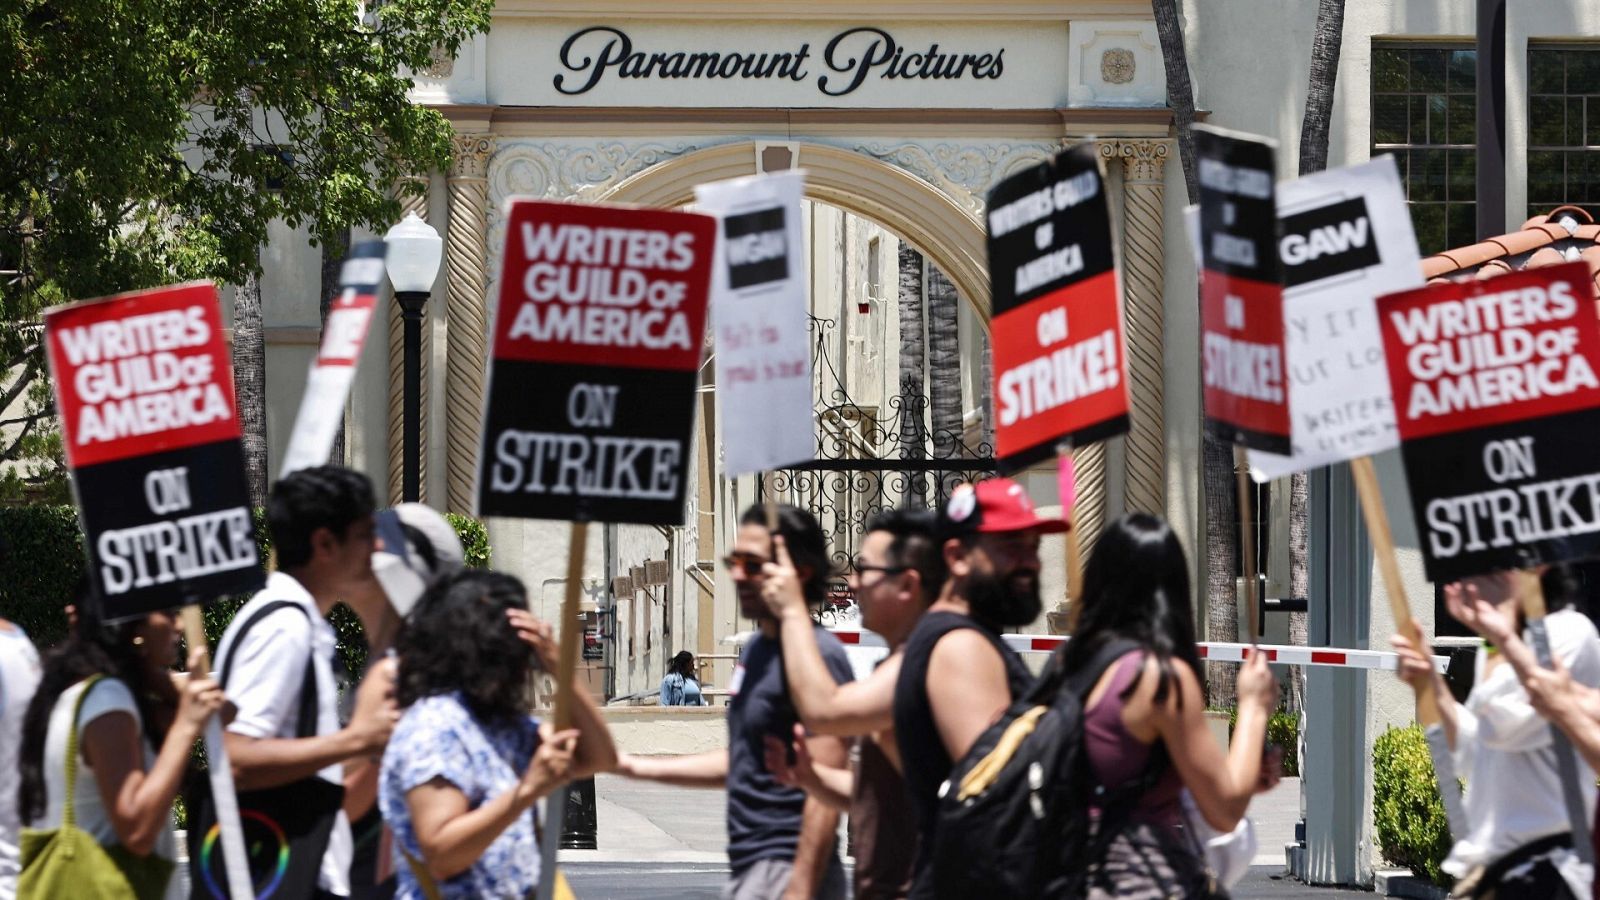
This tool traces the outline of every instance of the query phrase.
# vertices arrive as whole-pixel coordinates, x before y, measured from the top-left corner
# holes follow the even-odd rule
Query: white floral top
[[[426,697],[407,709],[394,730],[383,757],[379,793],[381,815],[393,832],[399,900],[423,900],[424,895],[402,851],[420,862],[421,855],[406,799],[407,792],[438,777],[461,789],[473,810],[517,784],[538,744],[537,721],[529,716],[491,726],[477,720],[456,694]],[[522,898],[533,895],[539,880],[539,852],[535,829],[535,811],[530,809],[492,843],[481,858],[468,870],[438,884],[441,898]]]

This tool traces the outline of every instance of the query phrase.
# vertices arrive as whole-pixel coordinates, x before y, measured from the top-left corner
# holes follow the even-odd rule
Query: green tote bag
[[[174,870],[174,862],[153,855],[137,856],[119,845],[103,847],[89,834],[76,826],[74,801],[78,770],[78,717],[86,697],[103,676],[93,676],[78,698],[70,721],[66,749],[66,784],[61,826],[53,830],[24,829],[21,836],[22,869],[18,883],[18,900],[70,897],[92,897],[104,900],[161,900]]]

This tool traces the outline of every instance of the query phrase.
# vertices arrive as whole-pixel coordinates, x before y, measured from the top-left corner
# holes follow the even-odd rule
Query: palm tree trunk
[[[236,397],[241,429],[247,482],[252,505],[259,507],[265,505],[268,487],[268,459],[265,416],[266,398],[266,369],[260,276],[252,271],[238,286],[235,295],[233,330],[233,357]]]
[[[930,408],[934,457],[942,459],[954,458],[957,454],[963,429],[961,386],[961,364],[958,325],[958,295],[952,284],[937,268],[930,265],[926,268],[928,329],[928,364],[930,375]]]
[[[924,459],[926,455],[927,427],[926,423],[927,405],[925,370],[925,321],[923,291],[923,257],[911,244],[901,240],[898,249],[897,299],[899,328],[899,454],[902,459]],[[916,506],[927,501],[927,479],[920,473],[912,473],[906,480],[906,501],[916,498]]]
[[[347,227],[337,234],[321,241],[321,286],[319,320],[325,325],[332,300],[339,290],[341,265],[348,250],[350,239],[350,231]],[[341,423],[336,431],[329,462],[336,465],[345,465],[345,424],[341,418]]]
[[[1202,491],[1204,503],[1205,544],[1203,581],[1206,601],[1207,639],[1215,641],[1232,641],[1238,637],[1237,584],[1234,574],[1236,533],[1239,526],[1235,498],[1236,491],[1232,447],[1204,435],[1202,458]],[[1192,130],[1195,103],[1176,0],[1151,0],[1165,67],[1169,106],[1174,116],[1188,201],[1198,202],[1195,153]],[[1230,664],[1207,664],[1208,705],[1227,706],[1235,702],[1235,668]]]
[[[1344,16],[1344,0],[1320,0],[1313,41],[1306,106],[1301,131],[1298,173],[1303,176],[1324,170],[1327,165],[1332,110],[1334,101]],[[1289,526],[1290,544],[1290,596],[1307,598],[1309,591],[1307,548],[1308,526],[1308,475],[1296,472],[1290,478]],[[1303,667],[1293,667],[1288,701],[1290,710],[1295,713],[1302,707],[1305,688],[1305,675]],[[1304,645],[1308,638],[1307,613],[1290,613],[1289,638],[1291,644]]]

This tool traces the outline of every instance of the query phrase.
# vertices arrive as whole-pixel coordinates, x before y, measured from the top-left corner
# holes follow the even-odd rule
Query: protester
[[[1281,756],[1264,754],[1267,721],[1276,703],[1277,685],[1263,654],[1253,654],[1237,674],[1237,718],[1228,749],[1217,745],[1204,716],[1206,694],[1196,645],[1187,562],[1183,549],[1169,525],[1155,516],[1136,512],[1114,521],[1098,538],[1087,565],[1072,640],[1065,645],[1060,663],[1067,677],[1089,665],[1104,648],[1116,641],[1134,643],[1094,684],[1084,704],[1084,744],[1094,780],[1110,794],[1131,786],[1145,786],[1127,809],[1099,811],[1101,826],[1117,829],[1087,883],[1086,897],[1207,897],[1208,876],[1200,834],[1204,824],[1226,835],[1237,827],[1253,795],[1276,784]],[[1181,797],[1187,788],[1204,823],[1186,822]]]
[[[700,685],[696,676],[694,655],[689,651],[684,650],[675,655],[669,664],[668,672],[661,681],[659,693],[659,705],[664,706],[704,706]]]
[[[343,802],[344,762],[380,754],[398,715],[394,701],[392,671],[379,667],[361,683],[349,724],[340,727],[334,661],[337,639],[325,616],[340,599],[361,595],[370,585],[374,544],[373,495],[370,481],[362,474],[334,465],[297,470],[274,484],[266,509],[278,567],[261,590],[237,612],[219,644],[217,670],[223,675],[238,713],[226,729],[226,747],[239,791],[267,791],[302,804],[331,804],[332,821],[315,884],[322,895],[344,897],[350,894],[352,836]],[[311,734],[300,734],[302,702],[313,714]],[[302,696],[309,664],[315,699]]]
[[[796,785],[848,813],[855,851],[854,896],[859,900],[905,897],[909,894],[917,834],[904,825],[911,817],[894,729],[894,696],[906,639],[943,584],[944,570],[932,514],[892,509],[875,517],[868,525],[851,573],[851,589],[860,607],[863,627],[883,637],[891,651],[866,680],[838,685],[828,674],[797,578],[780,539],[777,563],[767,565],[763,596],[781,624],[783,660],[791,695],[804,727],[816,733],[864,737],[857,745],[850,769],[836,769],[811,761],[800,726],[793,747],[796,764],[788,765],[786,743],[772,740],[767,752],[768,767],[783,783]]]
[[[756,621],[759,630],[744,646],[729,688],[729,749],[669,759],[620,756],[618,771],[626,776],[686,786],[726,788],[731,880],[723,892],[726,900],[758,900],[762,898],[843,898],[846,894],[845,878],[835,847],[838,811],[800,789],[780,784],[763,763],[765,737],[788,740],[798,718],[785,684],[778,624],[762,598],[766,564],[774,560],[774,540],[766,525],[766,509],[758,505],[743,512],[731,554],[725,560],[736,588],[741,614]],[[778,529],[809,604],[819,605],[825,601],[828,576],[827,547],[819,524],[809,512],[787,505],[776,506]],[[815,635],[831,676],[837,682],[849,681],[852,674],[841,644],[818,626]],[[839,738],[817,735],[807,740],[810,755],[825,766],[843,767],[847,750]]]
[[[361,589],[345,596],[343,601],[360,619],[367,646],[367,676],[393,678],[393,663],[388,658],[401,624],[426,590],[462,570],[465,553],[456,531],[442,514],[423,504],[407,502],[374,514],[375,545],[371,574]],[[353,849],[350,871],[351,900],[386,900],[394,895],[397,883],[387,844],[388,838],[377,802],[379,761],[370,757],[358,757],[345,763],[345,813],[351,824]],[[344,692],[340,710],[341,722],[348,722],[353,708],[354,692]]]
[[[1469,833],[1459,836],[1441,868],[1458,879],[1458,895],[1503,900],[1580,898],[1592,895],[1593,871],[1572,849],[1571,825],[1548,722],[1538,714],[1507,656],[1516,655],[1527,676],[1538,668],[1519,633],[1527,626],[1520,613],[1524,592],[1540,590],[1539,578],[1524,572],[1504,572],[1470,578],[1444,588],[1450,614],[1491,641],[1477,652],[1474,685],[1464,705],[1457,703],[1424,649],[1397,634],[1390,639],[1400,655],[1400,677],[1417,689],[1432,681],[1445,736],[1466,787],[1462,801]],[[1587,615],[1561,607],[1544,619],[1553,658],[1574,684],[1568,696],[1600,687],[1600,637]],[[1596,769],[1585,752],[1578,761],[1578,783],[1586,804],[1586,818],[1594,821]],[[1543,701],[1558,723],[1582,724],[1582,717],[1567,718],[1566,702],[1553,702],[1553,691]]]
[[[21,627],[0,617],[0,761],[18,760],[26,711],[39,683],[41,671],[37,652]],[[20,866],[20,820],[17,807],[20,770],[15,764],[0,763],[0,900],[15,900]]]
[[[47,654],[38,688],[27,709],[20,754],[19,813],[22,822],[39,831],[62,828],[64,808],[70,796],[75,825],[102,846],[140,899],[185,897],[181,880],[172,873],[177,856],[172,807],[189,767],[190,753],[208,718],[220,709],[225,699],[215,680],[175,674],[179,635],[173,611],[155,612],[118,625],[104,625],[96,603],[79,600],[76,625],[66,641]],[[61,889],[62,885],[30,885],[30,871],[24,867],[20,880],[24,894]],[[189,666],[197,665],[204,651],[197,648],[190,653]],[[76,743],[76,766],[70,765],[68,747]],[[94,865],[94,860],[79,856],[82,866]]]
[[[1041,614],[1038,547],[1041,534],[1065,532],[1067,525],[1062,520],[1040,518],[1020,485],[1002,477],[959,487],[940,511],[937,532],[948,577],[938,597],[907,636],[894,698],[894,726],[905,780],[918,831],[919,850],[914,868],[912,897],[933,895],[931,849],[936,831],[939,786],[976,740],[1032,682],[1032,676],[1018,655],[1000,640],[1000,628],[1027,625]]]
[[[542,663],[554,664],[559,654],[548,627],[526,613],[527,597],[521,581],[502,573],[470,570],[436,585],[424,595],[398,639],[398,698],[405,710],[383,757],[380,797],[384,820],[394,830],[400,899],[532,897],[541,877],[534,803],[562,784],[615,766],[615,753],[607,728],[585,691],[575,691],[574,728],[558,732],[531,717],[533,671]]]

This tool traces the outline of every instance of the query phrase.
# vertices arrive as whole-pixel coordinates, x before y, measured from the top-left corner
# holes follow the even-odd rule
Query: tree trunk
[[[923,295],[923,257],[910,243],[901,240],[898,247],[897,299],[899,328],[898,388],[900,405],[898,439],[901,459],[926,459],[927,424],[927,401],[925,371],[925,319]],[[914,497],[917,506],[927,502],[927,481],[921,472],[908,475],[906,484],[907,506]]]
[[[1236,490],[1232,447],[1204,435],[1202,457],[1202,492],[1204,505],[1205,539],[1204,569],[1202,576],[1206,601],[1207,639],[1215,641],[1234,641],[1238,633],[1237,586],[1234,569],[1239,522],[1236,510]],[[1194,98],[1176,0],[1151,0],[1165,69],[1169,105],[1174,117],[1188,202],[1198,203],[1195,151],[1192,130],[1194,119]],[[1227,664],[1207,664],[1208,706],[1232,706],[1235,701],[1235,666]]]
[[[269,481],[265,415],[266,401],[266,369],[260,276],[252,272],[238,285],[235,295],[233,330],[233,357],[236,397],[241,429],[247,482],[252,505],[259,507],[265,505]]]
[[[1344,0],[1320,0],[1313,42],[1306,105],[1301,132],[1298,172],[1302,176],[1325,170],[1327,163],[1331,120],[1342,41]],[[1290,476],[1289,528],[1290,542],[1290,596],[1305,598],[1309,592],[1307,548],[1309,477],[1303,472]],[[1293,667],[1288,701],[1291,712],[1298,712],[1303,706],[1305,686],[1304,667]],[[1289,638],[1291,644],[1304,645],[1308,638],[1307,614],[1290,613]]]
[[[949,280],[931,263],[926,269],[928,330],[928,358],[932,439],[935,458],[948,459],[957,457],[963,431],[961,385],[961,363],[958,324],[958,294]]]
[[[347,228],[336,235],[321,241],[321,290],[319,312],[319,320],[325,325],[333,298],[339,290],[341,265],[348,251],[351,231]],[[331,450],[329,462],[336,465],[345,465],[345,424],[341,419]]]

